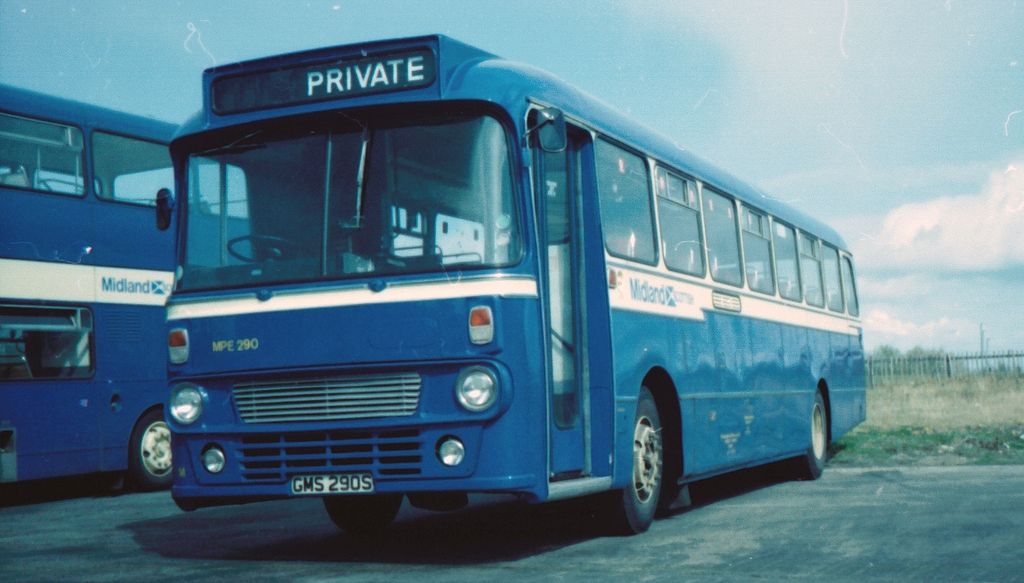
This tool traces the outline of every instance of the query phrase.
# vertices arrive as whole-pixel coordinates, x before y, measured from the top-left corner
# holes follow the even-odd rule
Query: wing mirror
[[[533,126],[527,130],[527,134],[536,132],[540,147],[543,151],[555,153],[564,151],[567,147],[567,137],[565,117],[562,111],[553,107],[536,110]]]
[[[174,199],[171,191],[167,188],[162,188],[157,192],[156,199],[156,226],[158,230],[163,231],[169,228],[171,221],[172,211],[174,204]]]

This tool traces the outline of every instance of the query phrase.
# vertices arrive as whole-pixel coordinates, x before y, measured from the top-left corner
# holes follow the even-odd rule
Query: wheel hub
[[[654,429],[650,420],[645,416],[637,421],[634,436],[633,480],[635,492],[639,501],[646,502],[654,495],[660,481],[661,469],[661,450],[662,446],[660,436]]]
[[[813,453],[817,459],[823,459],[825,454],[826,442],[826,438],[824,416],[820,406],[816,402],[812,414],[812,439]]]
[[[167,424],[161,420],[148,426],[141,441],[141,456],[144,467],[150,473],[154,475],[163,475],[170,471],[172,465],[171,442],[171,435]]]

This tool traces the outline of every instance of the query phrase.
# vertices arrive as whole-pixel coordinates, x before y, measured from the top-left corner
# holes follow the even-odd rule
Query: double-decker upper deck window
[[[598,140],[595,145],[597,162],[597,177],[600,206],[606,248],[612,255],[651,264],[656,262],[653,220],[651,209],[648,167],[643,158],[604,140]]]
[[[409,111],[401,115],[332,116],[327,124],[322,116],[281,129],[280,125],[223,137],[190,158],[186,258],[179,286],[186,289],[256,285],[279,282],[412,273],[449,272],[455,269],[509,265],[520,257],[520,241],[512,195],[511,170],[506,132],[497,120],[487,115]]]
[[[800,261],[804,296],[807,303],[814,306],[820,307],[824,306],[824,299],[822,283],[821,254],[819,241],[800,231],[799,243]]]
[[[779,290],[782,297],[791,300],[798,301],[802,300],[802,295],[798,262],[798,252],[796,238],[794,229],[776,221],[774,225],[773,238],[778,278]]]
[[[105,199],[147,205],[154,205],[156,192],[162,188],[173,189],[173,171],[167,146],[137,139],[101,132],[94,132],[92,137],[94,182],[98,196]]]
[[[824,245],[823,260],[823,266],[824,285],[826,304],[829,310],[842,313],[844,309],[843,292],[841,283],[839,258],[837,249],[828,245]]]
[[[743,226],[743,236],[746,276],[750,289],[767,294],[775,294],[775,283],[771,257],[771,245],[769,237],[769,228],[767,215],[745,208]]]
[[[731,199],[705,188],[703,194],[705,223],[707,231],[708,260],[712,278],[716,281],[736,286],[742,286],[743,276],[740,265],[740,253],[735,203]]]
[[[851,260],[847,257],[843,257],[842,262],[842,274],[844,295],[847,303],[847,311],[851,316],[859,316],[859,308]]]
[[[658,209],[661,227],[662,252],[667,267],[675,271],[701,276],[705,273],[704,256],[700,226],[699,205],[696,188],[693,181],[682,178],[659,167],[656,173],[656,180],[658,196]]]
[[[19,188],[70,195],[82,195],[84,191],[83,139],[81,130],[71,126],[35,120],[7,114],[0,114],[0,186]]]

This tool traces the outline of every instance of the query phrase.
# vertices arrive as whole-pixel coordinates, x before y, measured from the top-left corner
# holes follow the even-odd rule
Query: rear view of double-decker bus
[[[622,531],[645,531],[657,507],[669,504],[686,479],[786,457],[801,459],[812,477],[820,473],[826,440],[854,425],[863,408],[862,392],[822,398],[818,375],[836,353],[814,354],[802,369],[767,362],[760,370],[790,384],[790,400],[719,394],[717,384],[747,359],[716,361],[711,344],[725,325],[734,337],[744,288],[714,297],[711,273],[672,275],[655,249],[652,169],[659,154],[675,169],[714,172],[586,95],[539,70],[507,61],[444,37],[433,36],[315,50],[208,69],[204,77],[204,108],[172,142],[179,197],[159,196],[158,222],[176,221],[179,235],[174,293],[168,306],[169,420],[174,436],[174,498],[182,509],[290,497],[321,496],[332,520],[351,533],[379,530],[393,520],[404,498],[420,508],[460,508],[472,492],[513,493],[538,501],[605,492],[611,517]],[[847,362],[859,330],[841,298],[839,312],[819,311],[813,325],[832,330]],[[713,397],[722,415],[688,424],[701,395]],[[746,419],[747,434],[723,441],[736,419]],[[703,239],[685,250],[693,261],[706,262]],[[821,226],[837,257],[842,244],[831,230]],[[783,211],[787,221],[810,231],[799,214]],[[860,413],[836,416],[830,411],[858,406]],[[847,366],[839,384],[856,385]],[[790,316],[779,308],[767,316],[780,321]]]

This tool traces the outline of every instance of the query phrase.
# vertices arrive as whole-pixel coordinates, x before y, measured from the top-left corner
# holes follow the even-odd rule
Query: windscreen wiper
[[[258,131],[251,133],[223,146],[219,146],[203,151],[197,152],[196,155],[205,156],[239,153],[254,150],[266,148],[266,143],[245,143],[250,139],[262,133],[262,129]]]

